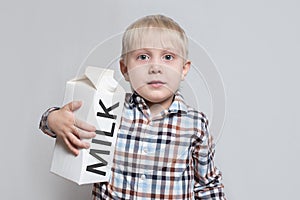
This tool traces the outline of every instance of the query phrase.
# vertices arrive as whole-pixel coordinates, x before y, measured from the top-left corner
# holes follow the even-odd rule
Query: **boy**
[[[110,181],[106,183],[95,183],[92,194],[94,199],[225,199],[221,177],[221,173],[214,165],[213,160],[214,152],[212,139],[208,131],[208,121],[203,113],[197,111],[187,106],[178,90],[180,83],[188,73],[191,63],[187,58],[188,53],[187,38],[183,29],[170,18],[160,15],[154,15],[141,18],[128,27],[123,36],[120,69],[125,79],[130,83],[133,93],[127,94],[115,149],[112,171]],[[75,118],[73,112],[81,107],[81,102],[71,102],[60,109],[56,108],[51,108],[43,115],[40,126],[45,133],[63,140],[68,148],[77,156],[79,148],[89,148],[89,144],[79,139],[95,137],[95,127]]]

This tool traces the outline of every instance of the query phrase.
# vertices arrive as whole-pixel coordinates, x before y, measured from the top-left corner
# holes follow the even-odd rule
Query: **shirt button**
[[[144,175],[141,175],[141,179],[144,181],[146,179],[146,175],[142,174]]]
[[[144,153],[148,153],[148,152],[147,148],[145,148],[143,149]]]

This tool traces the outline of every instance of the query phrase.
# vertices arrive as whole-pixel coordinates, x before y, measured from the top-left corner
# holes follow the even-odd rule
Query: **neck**
[[[156,102],[158,103],[147,101],[146,102],[146,103],[148,106],[150,110],[151,114],[153,117],[157,115],[163,111],[164,110],[168,109],[172,103],[174,98],[174,96],[171,96],[171,97],[161,102]]]

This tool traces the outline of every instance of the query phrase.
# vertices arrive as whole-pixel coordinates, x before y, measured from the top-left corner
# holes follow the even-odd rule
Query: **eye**
[[[174,56],[170,54],[165,54],[167,55],[164,55],[162,59],[164,60],[168,60],[169,61],[174,59]]]
[[[148,55],[144,54],[140,55],[137,57],[137,60],[149,60],[150,57]]]

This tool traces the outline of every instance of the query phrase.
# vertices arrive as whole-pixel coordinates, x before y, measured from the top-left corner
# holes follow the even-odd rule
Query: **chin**
[[[156,104],[158,104],[166,101],[171,98],[173,98],[173,94],[169,95],[155,95],[147,96],[145,99],[150,102]]]
[[[169,98],[173,98],[174,94],[174,92],[172,92],[168,89],[167,88],[155,89],[151,89],[147,88],[147,89],[143,87],[137,90],[136,90],[138,94],[144,98],[146,100],[152,103],[160,103],[165,101],[169,99]]]

